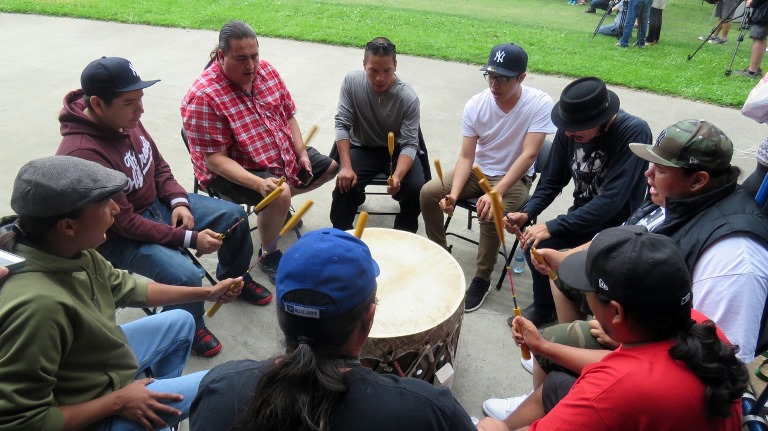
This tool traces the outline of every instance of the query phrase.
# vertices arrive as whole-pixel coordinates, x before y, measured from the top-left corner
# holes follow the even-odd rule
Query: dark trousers
[[[646,39],[646,43],[655,43],[659,41],[662,24],[662,16],[663,10],[661,9],[650,7],[650,14],[648,32]]]
[[[525,256],[531,271],[534,302],[533,304],[537,311],[545,314],[549,314],[555,311],[554,301],[551,290],[548,276],[544,275],[537,271],[531,263],[531,258],[530,253],[526,253]],[[540,242],[537,247],[540,249],[549,248],[557,250],[572,248],[590,241],[600,230],[589,231],[558,236]]]
[[[358,207],[365,199],[364,190],[374,176],[380,173],[390,174],[390,157],[387,148],[367,148],[355,146],[351,146],[350,151],[351,164],[357,177],[357,185],[346,193],[342,193],[336,187],[332,194],[330,217],[333,227],[343,230],[349,230],[353,228],[353,223]],[[395,216],[394,228],[415,233],[418,229],[418,219],[420,212],[419,193],[425,182],[423,170],[418,160],[414,160],[413,164],[401,182],[400,191],[392,197],[399,202],[400,212]],[[392,170],[396,169],[397,160],[399,155],[399,149],[395,150]]]

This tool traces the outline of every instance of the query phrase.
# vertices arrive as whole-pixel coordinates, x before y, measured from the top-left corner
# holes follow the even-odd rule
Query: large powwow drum
[[[453,366],[463,317],[464,289],[465,281],[462,269],[453,257],[441,247],[426,238],[411,233],[389,229],[369,228],[364,231],[362,239],[369,247],[380,268],[377,292],[378,303],[373,326],[361,357],[361,363],[380,373],[414,377],[432,382],[436,372],[449,363]]]

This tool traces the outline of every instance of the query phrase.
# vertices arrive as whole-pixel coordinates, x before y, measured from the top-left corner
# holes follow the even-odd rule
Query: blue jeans
[[[159,283],[184,286],[202,286],[203,268],[194,265],[182,249],[159,244],[146,243],[124,237],[113,235],[103,244],[97,250],[116,267],[139,274]],[[201,231],[207,228],[222,234],[246,214],[242,207],[233,203],[196,194],[189,194],[188,198],[191,212],[195,222],[194,231]],[[218,253],[218,263],[216,277],[220,279],[242,276],[247,269],[253,254],[253,246],[250,235],[249,223],[247,219],[228,235]],[[157,198],[152,205],[142,213],[143,217],[158,223],[170,224],[172,209]],[[188,311],[194,317],[198,328],[203,325],[204,302],[196,302],[164,307],[163,310],[180,309]]]
[[[620,43],[622,47],[628,47],[632,32],[635,20],[638,20],[637,46],[644,46],[647,32],[650,13],[650,7],[652,3],[652,0],[630,0],[622,38],[621,37]]]
[[[199,383],[208,371],[202,371],[182,376],[182,372],[189,356],[195,329],[194,321],[188,312],[178,310],[139,319],[121,326],[130,347],[136,357],[139,364],[137,379],[145,378],[144,370],[151,368],[155,381],[146,387],[152,391],[184,395],[182,401],[166,403],[182,412],[181,416],[160,415],[170,426],[174,426],[188,417],[190,406],[198,390]],[[133,431],[145,430],[140,424],[118,416],[113,416],[100,422],[100,431]]]

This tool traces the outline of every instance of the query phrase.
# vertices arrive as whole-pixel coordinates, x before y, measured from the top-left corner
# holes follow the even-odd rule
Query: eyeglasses
[[[384,53],[387,54],[391,52],[395,52],[396,48],[394,44],[386,42],[368,42],[366,46],[366,50],[371,51],[375,53],[380,50]]]
[[[502,85],[507,83],[515,77],[504,76],[500,75],[491,75],[487,72],[486,71],[483,75],[485,79],[488,83],[493,83],[495,80],[498,84]]]

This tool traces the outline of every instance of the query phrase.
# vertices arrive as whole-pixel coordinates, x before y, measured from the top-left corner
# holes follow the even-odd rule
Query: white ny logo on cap
[[[496,52],[494,60],[495,61],[499,63],[503,63],[505,54],[506,53],[502,50],[500,50]]]
[[[598,282],[598,286],[602,289],[607,291],[608,290],[608,286],[607,285],[603,280],[604,279],[599,279]]]
[[[129,62],[128,66],[134,75],[134,76],[139,77],[139,75],[135,69],[132,63]]]

